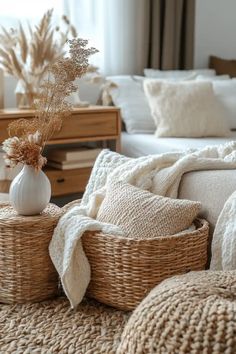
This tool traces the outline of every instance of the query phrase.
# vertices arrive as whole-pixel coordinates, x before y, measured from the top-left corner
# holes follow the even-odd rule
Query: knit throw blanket
[[[87,187],[80,205],[75,206],[62,216],[55,230],[49,249],[51,258],[60,276],[63,288],[73,308],[77,306],[81,301],[84,295],[90,280],[90,267],[82,246],[81,237],[86,230],[100,230],[104,233],[122,235],[121,231],[118,226],[97,222],[96,217],[97,213],[106,192],[106,182],[122,180],[138,187],[156,194],[173,198],[177,198],[179,184],[184,173],[197,170],[222,169],[236,169],[236,142],[231,142],[224,145],[216,146],[209,146],[199,150],[190,150],[186,152],[174,152],[142,157],[136,159],[128,158],[108,150],[103,150],[98,157],[93,168]],[[221,246],[218,241],[218,254]]]

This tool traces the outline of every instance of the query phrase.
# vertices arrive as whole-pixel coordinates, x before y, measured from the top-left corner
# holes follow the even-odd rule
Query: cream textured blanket
[[[203,149],[194,151],[165,153],[160,155],[153,155],[142,157],[135,159],[128,158],[107,150],[103,150],[98,157],[93,168],[90,179],[85,192],[80,206],[75,206],[64,215],[60,220],[55,230],[49,249],[51,258],[61,278],[62,285],[72,307],[76,307],[82,299],[90,280],[90,267],[82,246],[80,238],[85,230],[101,230],[105,233],[121,234],[121,230],[116,226],[99,222],[95,220],[99,208],[106,192],[106,183],[107,179],[114,180],[123,180],[141,188],[152,192],[159,195],[177,198],[179,184],[184,173],[196,170],[221,169],[236,169],[236,141],[219,146],[210,146]]]
[[[225,204],[218,218],[215,229],[212,241],[212,255],[210,267],[211,270],[236,270],[236,190],[228,199]]]

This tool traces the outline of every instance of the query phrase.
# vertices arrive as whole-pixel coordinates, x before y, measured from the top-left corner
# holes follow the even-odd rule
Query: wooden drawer
[[[85,168],[69,170],[61,170],[46,168],[44,171],[47,175],[50,180],[52,189],[52,196],[62,196],[67,194],[71,194],[75,193],[84,192],[86,186],[91,172],[91,168]]]
[[[60,170],[47,168],[43,170],[47,175],[50,180],[51,184],[52,192],[52,196],[61,196],[69,194],[84,192],[86,186],[91,172],[91,168],[85,168],[69,170]],[[8,193],[11,181],[5,180],[0,180],[0,193]]]
[[[85,113],[78,113],[80,114],[73,113],[72,116],[65,120],[62,127],[61,131],[54,136],[52,140],[63,139],[68,139],[79,138],[103,136],[118,135],[118,125],[117,112],[101,112],[95,113],[97,112],[92,113],[90,112],[89,114]]]
[[[61,130],[47,143],[52,144],[83,141],[91,139],[90,141],[106,139],[119,139],[120,133],[120,111],[115,107],[90,106],[92,107],[80,108],[73,109],[71,116],[67,118],[63,121],[63,125]],[[9,124],[10,123],[17,119],[32,119],[34,115],[34,112],[29,110],[0,110],[0,143],[8,137],[7,129]]]

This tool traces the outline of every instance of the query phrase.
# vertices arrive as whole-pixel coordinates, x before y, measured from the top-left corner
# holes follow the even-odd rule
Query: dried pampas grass
[[[51,9],[44,14],[38,25],[34,27],[29,25],[28,29],[24,29],[21,23],[17,29],[12,29],[8,30],[3,27],[1,28],[0,39],[0,65],[4,71],[20,80],[24,87],[26,93],[29,93],[28,100],[32,103],[38,87],[44,76],[49,66],[60,58],[64,56],[64,47],[69,37],[73,38],[77,37],[76,29],[70,22],[66,16],[62,16],[62,28],[58,26],[54,28],[52,25],[52,20],[53,10]]]

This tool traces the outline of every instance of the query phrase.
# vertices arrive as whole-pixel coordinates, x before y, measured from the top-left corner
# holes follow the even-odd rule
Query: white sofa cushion
[[[144,81],[144,90],[147,96],[151,109],[151,111],[157,127],[156,134],[157,137],[195,137],[218,136],[228,136],[230,133],[227,120],[225,118],[225,112],[223,108],[218,102],[214,95],[212,83],[208,82],[185,81],[181,82],[163,82],[150,79]]]
[[[121,147],[122,153],[126,156],[133,157],[137,157],[168,152],[175,151],[185,151],[189,149],[198,149],[206,147],[208,145],[217,145],[224,144],[232,140],[236,140],[236,131],[233,131],[231,137],[216,137],[194,138],[176,138],[172,137],[162,138],[156,139],[155,135],[147,134],[134,134],[130,135],[125,132],[122,132],[121,141]]]
[[[143,82],[148,79],[142,76],[132,75],[119,75],[117,76],[108,76],[107,79],[108,81],[116,84],[116,87],[109,87],[108,91],[114,105],[120,108],[121,112],[121,118],[125,124],[126,130],[129,134],[139,134],[143,133],[152,134],[155,132],[156,128],[150,109],[146,96],[143,89]],[[198,76],[194,73],[191,73],[183,76],[179,75],[166,77],[165,76],[164,81],[177,81],[188,80],[196,78]],[[162,81],[164,79],[156,79]]]
[[[236,129],[236,79],[231,79],[227,80],[218,81],[212,81],[214,91],[215,95],[220,103],[224,109],[226,113],[226,117],[229,123],[229,125],[231,129]]]
[[[182,199],[188,199],[197,201],[201,202],[202,206],[200,216],[207,219],[210,224],[210,230],[212,234],[219,215],[226,201],[229,197],[236,189],[236,170],[219,170],[211,171],[201,171],[189,172],[184,175],[181,181],[179,188],[178,197]]]
[[[134,77],[129,75],[119,76],[113,76],[107,77],[108,80],[115,83],[118,86],[110,89],[109,92],[112,98],[114,105],[120,108],[121,112],[121,117],[125,125],[127,132],[131,134],[140,133],[147,133],[153,134],[155,131],[155,124],[151,114],[149,105],[146,97],[144,93],[142,84],[144,79],[141,77]]]

